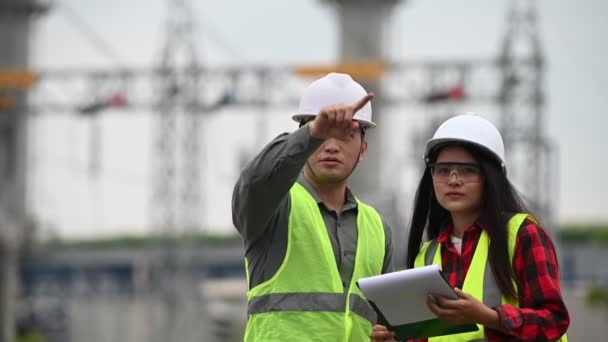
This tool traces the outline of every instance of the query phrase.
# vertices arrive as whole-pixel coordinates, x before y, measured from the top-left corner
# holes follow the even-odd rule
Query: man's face
[[[305,169],[305,173],[313,180],[319,183],[334,183],[342,181],[348,176],[355,166],[358,160],[363,160],[367,150],[367,141],[362,141],[361,131],[358,129],[353,129],[351,133],[347,139],[343,140],[332,138],[325,140],[322,144],[308,159],[308,165]],[[312,168],[312,172],[308,168]]]

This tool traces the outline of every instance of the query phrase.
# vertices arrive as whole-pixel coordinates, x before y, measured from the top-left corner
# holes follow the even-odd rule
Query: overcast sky
[[[147,231],[148,215],[151,122],[148,113],[128,113],[116,111],[107,113],[102,119],[102,172],[97,179],[87,173],[90,121],[67,113],[49,113],[33,120],[31,131],[31,167],[30,206],[45,227],[67,237],[86,237]],[[608,216],[602,197],[608,193],[608,182],[603,182],[607,159],[605,155],[608,97],[601,91],[608,82],[608,47],[602,34],[608,31],[608,2],[597,0],[544,0],[539,2],[539,21],[542,44],[548,63],[546,90],[548,97],[545,132],[559,147],[556,210],[558,222],[607,222]],[[202,62],[208,65],[323,63],[334,61],[338,55],[335,16],[331,8],[313,0],[211,1],[193,1],[198,22],[198,49]],[[64,0],[54,2],[55,8],[39,20],[33,42],[32,62],[35,68],[142,66],[151,66],[159,62],[167,1],[155,0]],[[507,1],[461,0],[412,0],[401,2],[392,15],[387,38],[387,57],[393,60],[431,58],[489,58],[497,55],[504,30]],[[271,139],[275,134],[295,128],[288,115],[291,108],[270,110],[267,129],[257,135],[254,131],[256,116],[226,110],[207,120],[203,132],[206,156],[203,178],[207,205],[202,212],[206,212],[204,222],[215,229],[231,230],[230,201],[232,187],[238,171],[238,155],[244,152],[251,153],[260,148],[260,141]],[[398,135],[385,152],[397,158],[404,157],[399,147],[404,138]],[[110,46],[92,44],[90,29]],[[61,96],[74,96],[63,89],[53,89]],[[410,187],[399,185],[405,192]]]

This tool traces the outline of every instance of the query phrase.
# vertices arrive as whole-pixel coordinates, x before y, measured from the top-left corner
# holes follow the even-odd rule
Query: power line
[[[90,26],[87,22],[74,8],[69,6],[63,0],[59,6],[63,11],[63,13],[68,20],[68,22],[78,33],[82,35],[91,46],[107,58],[118,65],[124,65],[124,59],[118,54],[116,49]]]
[[[210,24],[206,18],[200,14],[196,16],[200,19],[196,22],[200,26],[201,30],[197,30],[197,35],[203,35],[207,37],[218,47],[226,52],[232,59],[237,60],[244,60],[242,53],[233,44],[227,43],[229,41],[217,28]]]

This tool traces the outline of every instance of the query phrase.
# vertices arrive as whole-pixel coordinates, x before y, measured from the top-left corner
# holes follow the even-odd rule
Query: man
[[[369,341],[372,324],[376,323],[376,315],[355,284],[358,279],[392,271],[391,230],[375,210],[356,199],[347,186],[347,179],[367,152],[366,130],[373,127],[371,105],[373,94],[367,92],[348,75],[332,73],[310,84],[301,98],[298,113],[292,117],[301,127],[291,134],[281,134],[266,146],[243,170],[235,186],[232,204],[234,224],[244,240],[248,286],[248,320],[245,335],[245,341]]]

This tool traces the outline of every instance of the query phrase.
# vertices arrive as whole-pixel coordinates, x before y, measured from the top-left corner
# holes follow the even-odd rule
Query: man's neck
[[[345,203],[346,193],[346,181],[342,181],[337,183],[321,183],[312,177],[310,177],[305,171],[304,176],[316,192],[323,202],[327,207],[334,210],[340,215]]]

